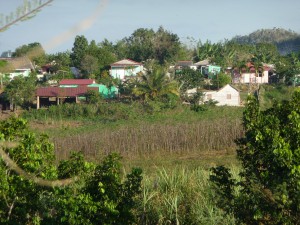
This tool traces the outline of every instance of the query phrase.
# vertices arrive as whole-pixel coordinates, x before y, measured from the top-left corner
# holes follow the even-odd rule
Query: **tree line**
[[[271,43],[243,44],[227,40],[223,42],[213,43],[209,41],[204,42],[192,40],[190,45],[181,42],[177,34],[175,34],[161,27],[156,30],[145,28],[140,28],[134,31],[130,36],[113,43],[106,39],[98,43],[94,40],[88,41],[86,37],[82,35],[76,35],[72,50],[53,54],[47,54],[40,43],[36,42],[20,46],[13,53],[13,57],[27,56],[38,69],[43,65],[47,65],[52,79],[73,78],[70,67],[77,67],[81,72],[83,78],[92,78],[108,86],[116,85],[123,94],[128,94],[143,101],[146,99],[154,100],[153,96],[163,102],[172,100],[175,92],[179,96],[183,97],[186,90],[193,88],[205,87],[203,75],[198,71],[194,71],[190,69],[184,69],[180,74],[176,74],[168,69],[170,65],[174,65],[180,60],[189,60],[196,62],[207,59],[209,60],[211,64],[221,66],[222,70],[219,76],[211,81],[209,88],[219,88],[226,84],[231,82],[231,75],[226,75],[224,71],[228,68],[240,72],[247,71],[247,63],[251,62],[257,71],[263,70],[263,63],[271,64],[275,66],[277,76],[276,79],[282,79],[288,84],[295,84],[296,75],[300,73],[300,52],[296,52],[286,55],[280,55],[275,45]],[[142,62],[149,71],[141,78],[142,82],[133,79],[126,83],[123,83],[109,76],[110,64],[124,58],[128,58],[138,62]],[[25,105],[32,100],[35,94],[31,94],[31,100],[27,90],[34,90],[34,86],[43,84],[31,84],[32,79],[28,78],[19,78],[27,80],[22,82],[14,81],[7,85],[7,92],[10,93],[18,104]],[[3,73],[8,70],[8,64],[4,62],[0,64],[0,72]],[[19,93],[23,88],[27,98],[22,98],[22,102],[20,102]],[[172,90],[167,94],[165,90],[172,86]],[[171,72],[171,76],[166,76],[166,74]],[[165,85],[166,82],[173,85]]]

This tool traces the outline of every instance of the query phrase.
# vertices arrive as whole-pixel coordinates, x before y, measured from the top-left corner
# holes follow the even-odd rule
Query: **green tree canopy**
[[[198,71],[188,68],[185,68],[181,71],[175,71],[175,75],[174,76],[175,80],[177,80],[180,86],[180,90],[183,94],[184,93],[189,89],[201,87],[203,85],[204,77],[201,73],[202,72]]]
[[[237,153],[242,166],[239,181],[235,180],[232,176],[229,169],[222,167],[214,168],[211,178],[215,185],[219,198],[219,205],[229,213],[233,213],[239,222],[247,224],[298,224],[300,220],[300,157],[299,151],[300,147],[300,92],[296,91],[290,101],[284,101],[280,103],[274,103],[273,107],[261,112],[257,99],[253,96],[249,96],[247,106],[243,117],[245,132],[245,136],[237,141],[239,147]]]
[[[79,68],[77,69],[81,69],[81,62],[86,54],[87,54],[88,45],[88,41],[85,36],[81,35],[82,36],[77,35],[75,38],[75,39],[70,57],[71,57],[72,64],[73,66]]]
[[[135,168],[132,171],[124,176],[121,172],[121,157],[116,154],[111,154],[104,158],[102,162],[98,163],[92,163],[85,161],[81,153],[73,153],[69,159],[59,162],[57,167],[55,162],[54,147],[46,135],[38,135],[29,131],[27,121],[23,119],[15,118],[11,118],[0,122],[0,155],[0,224],[85,224],[89,225],[98,224],[134,224],[135,220],[134,211],[136,196],[141,193],[142,170]]]
[[[155,68],[152,70],[148,70],[147,74],[142,74],[139,76],[137,81],[133,90],[133,94],[140,97],[145,101],[150,100],[158,100],[169,94],[176,95],[174,96],[179,96],[179,91],[177,82],[166,75],[166,71],[161,68]]]
[[[5,91],[7,94],[9,101],[13,104],[14,108],[17,106],[27,107],[31,105],[35,96],[36,80],[36,75],[31,73],[29,77],[18,76],[13,79],[5,88]]]
[[[40,66],[46,62],[46,56],[45,51],[42,46],[39,42],[35,42],[24,45],[23,45],[17,48],[16,48],[15,52],[13,52],[12,56],[15,57],[20,57],[24,56],[29,58],[31,61]]]
[[[81,68],[83,72],[84,73],[86,78],[95,78],[96,74],[100,73],[99,72],[99,68],[98,59],[96,57],[89,55],[85,55],[82,59],[81,64]]]
[[[226,85],[231,83],[231,76],[226,74],[220,73],[218,74],[212,78],[212,88],[215,89],[219,89],[225,86]]]

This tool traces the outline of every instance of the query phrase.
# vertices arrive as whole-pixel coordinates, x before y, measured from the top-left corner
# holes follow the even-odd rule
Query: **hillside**
[[[271,29],[261,29],[253,32],[248,35],[240,36],[236,36],[231,40],[241,44],[246,44],[267,43],[272,43],[276,45],[280,53],[284,55],[289,53],[291,52],[300,51],[300,34],[290,30],[286,30],[281,28],[275,28]]]

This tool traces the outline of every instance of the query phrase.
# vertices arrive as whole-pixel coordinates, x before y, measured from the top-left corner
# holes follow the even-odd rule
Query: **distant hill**
[[[236,36],[231,40],[238,43],[243,44],[269,43],[272,43],[276,45],[280,53],[284,55],[293,52],[300,51],[300,34],[290,30],[286,30],[281,28],[275,28],[271,29],[261,29],[244,36]]]

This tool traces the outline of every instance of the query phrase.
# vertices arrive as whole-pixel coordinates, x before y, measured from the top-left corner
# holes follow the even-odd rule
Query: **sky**
[[[151,28],[156,30],[161,26],[170,32],[177,34],[183,43],[188,43],[188,37],[196,41],[204,42],[208,40],[213,43],[230,39],[237,35],[246,35],[259,29],[271,29],[275,27],[294,31],[300,34],[300,0],[294,0],[215,0],[94,0],[54,0],[50,5],[43,8],[36,16],[29,20],[19,22],[0,33],[0,53],[10,50],[14,51],[17,47],[34,42],[40,42],[48,54],[54,54],[58,52],[71,51],[76,35],[84,35],[90,41],[95,40],[97,44],[105,39],[114,42],[130,36],[137,28]],[[23,4],[23,0],[0,0],[0,13],[6,15],[14,12],[17,7]]]

